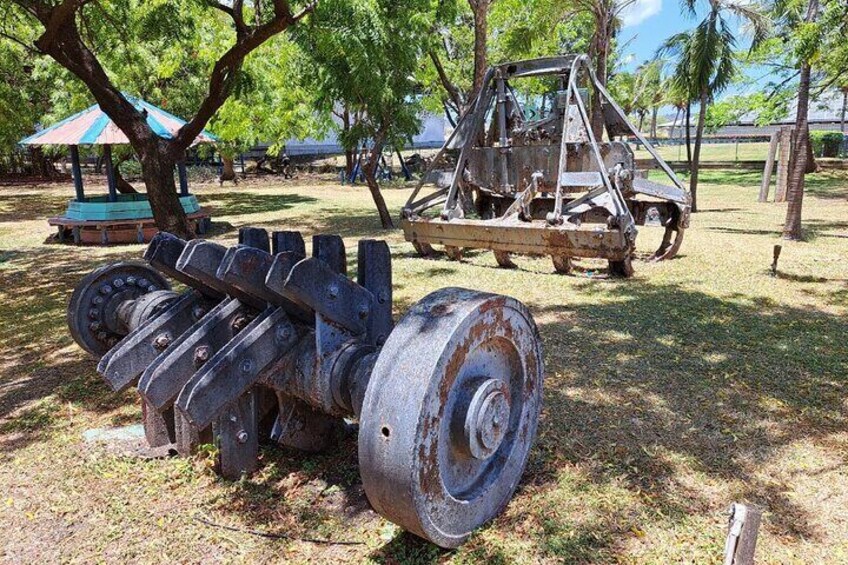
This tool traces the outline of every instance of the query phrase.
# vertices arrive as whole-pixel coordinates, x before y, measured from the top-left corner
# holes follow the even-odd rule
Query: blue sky
[[[667,38],[674,34],[694,28],[706,12],[703,6],[698,10],[698,15],[694,17],[682,14],[680,0],[636,0],[622,14],[623,27],[619,36],[620,45],[623,45],[623,67],[631,71],[644,62],[655,58],[658,49]],[[756,84],[763,85],[767,83],[770,77],[765,74],[769,70],[762,68],[748,68],[747,75],[755,78],[754,84],[734,83],[729,86],[723,95],[741,94],[750,91]],[[741,48],[746,48],[751,44],[745,28],[737,18],[730,16],[729,20],[736,28],[737,45]]]
[[[619,37],[621,44],[626,44],[624,52],[628,58],[626,67],[631,70],[643,62],[654,58],[657,50],[666,38],[674,34],[694,27],[697,20],[688,18],[682,15],[679,0],[636,0],[634,4],[630,6],[622,13],[623,27]]]

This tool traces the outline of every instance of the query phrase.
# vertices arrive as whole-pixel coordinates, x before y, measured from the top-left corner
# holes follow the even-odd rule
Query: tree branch
[[[449,78],[437,54],[434,50],[430,50],[429,53],[431,59],[436,69],[440,81],[450,98],[453,104],[458,108],[462,108],[464,105],[461,94],[456,86]]]
[[[274,17],[264,24],[249,28],[247,33],[237,37],[236,43],[216,62],[210,77],[207,95],[194,117],[180,129],[171,143],[173,153],[178,154],[183,153],[201,132],[209,120],[225,102],[230,93],[236,77],[245,58],[269,39],[285,30],[307,14],[312,12],[317,4],[316,0],[295,16],[291,12],[288,2],[284,0],[274,0]]]
[[[43,52],[47,52],[53,43],[60,28],[66,24],[70,18],[72,21],[75,16],[76,11],[91,0],[64,0],[62,3],[48,11],[36,10],[42,14],[38,17],[45,26],[45,31],[35,43],[36,47]],[[47,8],[41,2],[42,7]]]

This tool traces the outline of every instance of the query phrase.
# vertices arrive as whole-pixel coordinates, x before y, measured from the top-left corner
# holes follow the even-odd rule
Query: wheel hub
[[[464,429],[466,445],[470,453],[474,458],[482,460],[486,459],[495,453],[503,440],[508,429],[510,413],[509,392],[504,382],[497,379],[488,379],[475,391],[466,414]]]

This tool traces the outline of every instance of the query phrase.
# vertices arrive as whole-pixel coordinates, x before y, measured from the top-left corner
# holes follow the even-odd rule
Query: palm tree
[[[795,141],[791,151],[793,155],[788,176],[787,199],[788,203],[786,219],[784,224],[783,237],[788,240],[800,240],[802,236],[802,209],[806,174],[812,159],[808,116],[812,69],[811,60],[818,49],[817,41],[810,41],[810,35],[804,32],[801,23],[810,24],[816,21],[819,11],[819,0],[809,0],[805,9],[803,3],[779,1],[775,2],[774,9],[785,25],[799,36],[798,41],[803,47],[799,53],[799,80],[795,129]]]
[[[734,16],[753,29],[753,45],[757,45],[765,37],[767,22],[763,15],[744,0],[682,0],[683,9],[692,17],[696,16],[698,4],[705,4],[708,10],[703,20],[692,30],[670,37],[660,50],[676,57],[675,81],[689,93],[690,99],[698,101],[699,109],[695,143],[690,166],[690,191],[692,198],[692,211],[697,212],[697,188],[701,147],[707,107],[711,100],[728,86],[736,71],[736,59],[735,50],[737,43],[733,30],[734,25],[728,21],[728,17]]]

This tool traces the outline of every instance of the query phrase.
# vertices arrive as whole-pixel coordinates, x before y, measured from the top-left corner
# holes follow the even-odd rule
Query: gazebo
[[[150,204],[146,195],[137,193],[119,195],[112,156],[112,145],[130,144],[128,138],[96,104],[20,141],[20,145],[69,146],[75,194],[63,216],[49,218],[50,225],[58,227],[58,238],[63,243],[70,235],[77,244],[143,243],[149,241],[157,232]],[[102,145],[108,192],[101,196],[85,196],[78,146]],[[124,94],[125,98],[146,116],[148,124],[155,133],[165,138],[173,138],[186,121],[140,99]],[[177,163],[179,181],[180,201],[189,219],[199,234],[205,232],[209,221],[209,214],[201,208],[196,196],[189,193],[185,161]],[[216,142],[217,138],[205,130],[194,140],[193,145]]]

